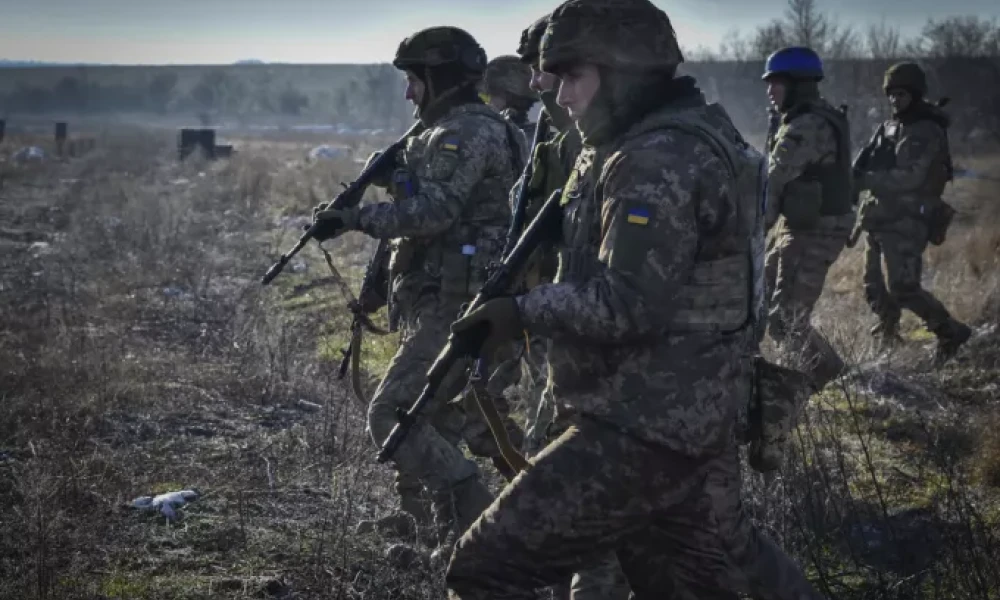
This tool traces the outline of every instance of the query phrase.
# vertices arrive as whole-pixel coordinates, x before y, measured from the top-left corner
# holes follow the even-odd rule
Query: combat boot
[[[890,350],[903,342],[902,338],[899,333],[899,325],[898,321],[881,321],[871,328],[870,332],[874,339],[876,351],[880,353]]]
[[[432,519],[429,507],[429,502],[426,498],[422,487],[412,487],[408,486],[396,489],[400,495],[400,510],[375,520],[365,520],[360,522],[356,528],[357,533],[369,533],[374,532],[383,537],[402,539],[410,539],[416,536],[418,527],[424,527],[432,524]]]
[[[970,339],[972,332],[971,328],[962,323],[952,319],[940,332],[936,332],[938,337],[934,359],[935,366],[941,366],[956,355],[960,347]]]
[[[400,496],[400,508],[402,512],[407,513],[412,516],[418,526],[427,526],[432,524],[432,519],[429,500],[422,486],[418,488],[402,488],[398,489]]]
[[[431,555],[432,564],[438,566],[447,564],[455,544],[461,536],[493,501],[493,496],[476,475],[462,481],[450,489],[433,494],[432,505],[438,533],[438,547]]]

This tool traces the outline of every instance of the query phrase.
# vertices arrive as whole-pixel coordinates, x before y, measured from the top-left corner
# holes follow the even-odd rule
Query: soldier
[[[566,182],[582,145],[580,134],[565,109],[556,103],[559,80],[553,75],[539,70],[539,45],[547,23],[547,16],[538,20],[522,33],[518,51],[522,63],[528,67],[529,86],[542,102],[554,132],[532,152],[532,179],[528,182],[526,219],[530,221],[550,194]],[[547,431],[553,415],[554,406],[550,396],[546,394],[546,371],[545,349],[548,341],[537,337],[530,342],[525,353],[525,364],[529,381],[529,401],[524,450],[529,454],[538,453],[548,436]],[[539,284],[551,282],[555,275],[558,264],[558,255],[549,245],[539,250],[526,277],[526,287],[531,288]],[[512,204],[525,183],[522,177],[511,192]]]
[[[885,74],[883,88],[892,108],[892,118],[881,125],[881,131],[861,154],[871,157],[858,166],[858,188],[872,192],[872,198],[863,205],[861,226],[867,232],[864,282],[867,301],[880,320],[871,332],[885,345],[897,339],[901,309],[906,308],[915,313],[938,338],[934,362],[941,364],[951,358],[972,334],[969,327],[953,318],[939,300],[921,286],[922,254],[929,241],[941,243],[950,217],[941,198],[945,185],[953,174],[946,129],[950,120],[939,108],[926,101],[927,85],[924,71],[916,63],[899,63],[889,68]],[[883,259],[886,267],[885,278],[882,269]]]
[[[795,355],[820,388],[843,371],[844,363],[830,344],[810,323],[812,311],[822,291],[827,272],[844,248],[854,220],[853,216],[849,127],[844,113],[834,108],[820,96],[817,83],[823,79],[823,63],[813,50],[802,47],[790,47],[779,50],[768,57],[763,77],[772,108],[778,114],[777,130],[768,140],[768,229],[781,217],[766,263],[768,290],[772,290],[769,324],[770,337],[784,346],[787,355]]]
[[[762,218],[759,189],[762,160],[738,134],[722,107],[706,104],[692,77],[674,77],[682,58],[669,18],[647,0],[568,0],[553,13],[541,43],[541,68],[562,78],[558,99],[579,127],[584,145],[561,197],[561,214],[552,223],[552,235],[559,240],[560,263],[555,282],[531,288],[526,294],[492,300],[451,326],[454,333],[481,347],[486,357],[523,329],[551,337],[549,383],[557,403],[557,422],[570,424],[563,434],[541,451],[459,541],[446,577],[454,599],[533,598],[533,589],[555,583],[616,551],[636,598],[661,598],[678,575],[673,566],[698,562],[703,548],[724,547],[722,560],[706,562],[689,585],[758,589],[760,582],[745,577],[768,577],[772,588],[797,599],[818,597],[795,565],[777,550],[778,564],[759,565],[767,541],[751,525],[740,504],[736,435],[738,415],[746,409],[752,386],[752,360],[763,299]],[[712,519],[694,519],[709,503]]]
[[[428,128],[409,141],[396,166],[379,175],[375,184],[387,188],[394,200],[339,211],[318,207],[317,220],[322,226],[316,237],[322,241],[355,229],[372,237],[394,239],[390,266],[390,312],[398,315],[401,343],[370,403],[368,424],[374,442],[381,446],[396,423],[396,409],[408,407],[425,381],[425,374],[447,339],[449,324],[481,285],[489,265],[499,254],[510,215],[507,194],[521,170],[520,132],[514,125],[481,102],[475,88],[487,65],[484,51],[470,34],[456,27],[434,27],[414,33],[399,45],[393,65],[407,74],[406,98],[415,105],[415,114]],[[442,431],[421,419],[392,458],[398,471],[397,486],[405,505],[421,484],[430,492],[432,509],[438,526],[439,550],[450,551],[451,543],[490,503],[492,496],[480,479],[478,469]],[[456,369],[449,391],[455,393],[463,386],[466,365]],[[442,404],[451,393],[437,400]]]
[[[492,59],[488,64],[482,83],[482,89],[487,98],[487,103],[496,110],[514,122],[524,133],[529,142],[533,137],[536,124],[529,122],[528,113],[538,101],[538,96],[528,87],[531,76],[529,68],[521,62],[518,56],[505,55]]]

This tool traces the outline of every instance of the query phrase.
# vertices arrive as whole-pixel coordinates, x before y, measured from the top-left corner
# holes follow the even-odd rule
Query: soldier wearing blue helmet
[[[767,326],[771,336],[791,356],[801,357],[799,366],[812,375],[817,386],[821,387],[841,373],[845,365],[830,344],[810,323],[812,310],[821,293],[828,270],[844,248],[853,223],[849,127],[844,110],[837,110],[821,97],[818,86],[824,75],[822,61],[814,51],[805,47],[787,47],[768,56],[762,78],[766,83],[773,117],[767,143],[768,167],[767,229],[778,224],[766,262],[766,275],[772,302]]]

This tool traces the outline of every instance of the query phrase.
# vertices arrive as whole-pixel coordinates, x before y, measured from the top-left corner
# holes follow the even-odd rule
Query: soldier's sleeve
[[[668,132],[659,134],[660,143],[627,153],[607,170],[601,224],[599,258],[602,268],[587,281],[580,283],[555,283],[538,286],[517,300],[527,329],[543,334],[566,334],[598,343],[627,343],[662,334],[677,308],[678,294],[693,268],[698,241],[699,226],[714,227],[734,211],[728,201],[730,181],[725,166],[703,143],[683,134]]]
[[[481,119],[468,119],[447,129],[434,133],[428,143],[428,155],[421,169],[416,173],[417,191],[413,196],[366,206],[361,209],[359,219],[360,229],[374,238],[425,237],[437,235],[449,229],[461,215],[475,185],[483,179],[491,159],[495,160],[496,148],[509,148],[505,140],[497,135],[498,128],[486,126]]]
[[[778,132],[774,147],[768,161],[767,208],[766,223],[771,226],[776,220],[781,208],[782,197],[787,185],[802,175],[808,166],[817,163],[825,156],[836,153],[836,142],[832,128],[823,118],[812,114],[807,114],[794,119]]]
[[[896,167],[886,171],[879,171],[870,176],[865,177],[864,184],[875,194],[901,194],[918,190],[925,182],[933,162],[941,151],[943,137],[939,126],[930,121],[920,121],[909,127],[897,144],[896,153]]]

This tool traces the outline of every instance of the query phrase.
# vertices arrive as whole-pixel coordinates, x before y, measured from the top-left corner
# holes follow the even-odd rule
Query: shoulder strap
[[[505,128],[508,146],[511,155],[515,181],[519,178],[524,169],[525,163],[525,158],[522,154],[522,148],[517,140],[517,136],[524,136],[518,127],[507,117],[494,111],[484,111],[480,114],[490,117],[502,124]]]

